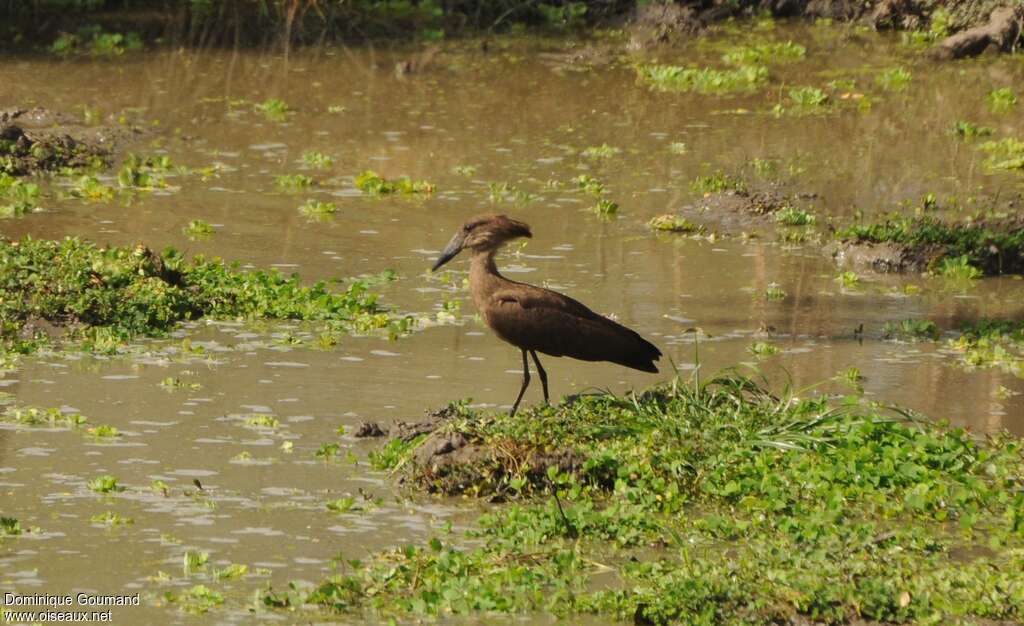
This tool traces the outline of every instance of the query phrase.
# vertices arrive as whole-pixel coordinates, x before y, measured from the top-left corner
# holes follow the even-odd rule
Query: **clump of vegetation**
[[[1024,168],[1024,141],[1010,137],[995,141],[988,141],[981,144],[979,149],[989,154],[985,161],[986,166],[993,169],[1019,170]]]
[[[172,248],[159,255],[144,247],[102,247],[73,238],[55,241],[26,238],[20,241],[0,241],[0,343],[5,349],[30,350],[49,338],[33,329],[40,319],[65,331],[67,339],[82,340],[87,348],[108,349],[139,335],[160,336],[182,321],[204,317],[235,319],[293,319],[322,321],[341,331],[364,331],[388,326],[392,319],[377,304],[377,298],[362,281],[353,281],[344,292],[329,291],[323,282],[304,287],[296,276],[287,277],[276,271],[243,271],[218,259],[198,256],[188,261]]]
[[[124,491],[124,487],[120,485],[118,480],[114,475],[104,474],[96,477],[88,481],[88,486],[90,490],[99,493],[111,493]]]
[[[1024,321],[983,319],[963,325],[961,329],[961,336],[950,342],[951,347],[960,353],[963,364],[972,368],[997,367],[1018,377],[1024,376]]]
[[[282,122],[287,120],[289,115],[293,112],[289,105],[285,101],[275,98],[269,98],[262,102],[255,105],[255,109],[263,114],[267,120],[275,122]]]
[[[758,358],[766,358],[777,354],[781,351],[778,346],[769,342],[757,341],[750,345],[747,350],[752,355]]]
[[[951,257],[948,256],[941,259],[936,267],[938,275],[955,280],[972,280],[977,279],[983,276],[983,272],[979,269],[971,264],[969,258],[965,255]]]
[[[16,536],[22,534],[23,530],[18,519],[9,517],[0,517],[0,537],[7,536]]]
[[[294,607],[310,603],[365,619],[416,620],[543,610],[564,617],[588,614],[646,624],[746,624],[957,621],[961,619],[1020,620],[1024,605],[1014,590],[1024,583],[1024,497],[1018,490],[1024,463],[1020,441],[1003,435],[982,443],[964,431],[908,420],[908,413],[884,411],[855,397],[835,402],[821,396],[772,392],[750,379],[729,372],[703,382],[673,382],[627,397],[586,393],[570,403],[524,411],[514,417],[453,405],[435,434],[396,446],[406,452],[379,456],[424,489],[512,501],[483,514],[471,530],[468,548],[435,537],[420,545],[381,552],[326,579],[310,592],[269,590],[262,599],[266,607]],[[435,456],[427,463],[409,462],[407,454],[442,440],[467,442],[457,453]],[[614,572],[622,584],[607,585],[607,573]]]
[[[302,205],[298,207],[299,212],[308,217],[313,218],[324,218],[332,215],[338,211],[336,204],[332,202],[324,202],[313,199],[310,199]]]
[[[308,151],[303,153],[302,160],[307,166],[318,169],[327,169],[333,166],[334,161],[332,157],[324,153],[316,151]]]
[[[601,197],[606,191],[605,186],[597,179],[586,174],[581,174],[572,180],[578,190],[596,197]]]
[[[703,226],[696,224],[685,218],[674,214],[665,214],[653,218],[648,222],[648,226],[656,231],[666,232],[687,233],[703,233],[705,229]]]
[[[183,229],[184,234],[191,240],[201,240],[210,238],[214,232],[214,228],[210,223],[200,219],[196,219],[190,221]]]
[[[315,181],[312,177],[301,174],[288,174],[275,176],[275,183],[280,189],[291,192],[296,192],[304,190],[314,185]]]
[[[773,63],[782,63],[795,61],[803,59],[806,53],[806,47],[791,41],[783,42],[768,43],[745,46],[738,46],[731,48],[722,56],[722,60],[730,65],[747,66],[761,66]]]
[[[690,189],[695,192],[703,194],[707,194],[720,193],[728,191],[746,191],[746,185],[741,178],[724,174],[720,170],[712,174],[699,176],[690,183]]]
[[[680,66],[662,65],[639,65],[637,69],[639,80],[661,91],[691,91],[704,94],[722,94],[755,91],[764,85],[768,79],[768,70],[762,66],[744,66],[733,69],[719,70],[707,67],[703,68],[685,68]]]
[[[776,283],[770,283],[763,292],[763,297],[769,301],[778,301],[786,298],[788,294],[781,286]]]
[[[885,243],[899,246],[905,256],[914,260],[914,265],[928,269],[969,265],[987,275],[1006,273],[1019,273],[1024,270],[1024,221],[1015,219],[970,221],[961,223],[944,221],[932,216],[911,217],[895,215],[880,222],[854,225],[837,231],[836,236],[839,240],[854,243]]]
[[[933,321],[911,318],[896,322],[892,321],[886,323],[883,328],[883,338],[888,339],[907,341],[937,340],[940,335],[940,331],[937,325]]]
[[[40,195],[40,187],[34,183],[27,183],[4,172],[0,172],[0,218],[21,216],[37,208]]]
[[[992,135],[994,131],[991,127],[980,126],[968,121],[960,120],[953,125],[953,133],[962,138],[967,139],[971,139],[977,137],[983,137]]]
[[[1017,103],[1017,97],[1011,88],[1007,87],[1003,87],[992,91],[987,95],[987,99],[990,110],[997,113],[1010,111]]]
[[[116,196],[114,188],[101,182],[95,175],[83,175],[76,180],[74,186],[69,190],[69,194],[73,197],[95,202],[106,201],[112,200]]]
[[[608,199],[602,198],[597,203],[591,210],[600,217],[604,217],[606,218],[611,217],[617,214],[619,206],[616,202]]]
[[[821,88],[806,86],[792,89],[789,92],[789,98],[799,110],[807,111],[820,109],[828,103],[829,97]]]
[[[118,185],[123,188],[150,189],[166,187],[167,184],[163,175],[172,170],[173,164],[167,155],[143,157],[135,154],[129,154],[124,161],[118,175]]]
[[[814,214],[802,209],[796,208],[788,205],[774,213],[776,222],[788,226],[802,226],[813,225],[816,220]]]
[[[176,604],[185,612],[196,614],[203,614],[224,603],[223,594],[212,590],[204,585],[199,584],[180,592],[168,591],[164,593],[164,600],[170,604]]]
[[[582,156],[592,159],[608,159],[621,153],[621,149],[607,144],[606,143],[599,146],[595,146],[589,147],[582,151]]]
[[[904,44],[915,47],[927,47],[944,38],[950,34],[952,26],[952,16],[948,10],[943,7],[938,7],[931,12],[929,19],[928,29],[922,30],[906,31],[901,34],[901,39]]]
[[[895,67],[882,70],[875,78],[875,83],[886,90],[893,91],[903,91],[909,84],[912,77],[910,72],[902,67]]]
[[[855,287],[861,284],[861,277],[856,272],[850,271],[843,271],[835,279],[842,287],[847,288]]]
[[[136,32],[119,33],[115,32],[105,32],[99,25],[89,25],[78,29],[75,33],[61,33],[53,42],[50,47],[51,52],[63,56],[75,53],[85,52],[102,56],[118,56],[130,51],[142,50],[144,46],[140,35]]]
[[[397,194],[408,195],[432,193],[436,189],[435,185],[425,181],[415,181],[407,177],[402,177],[396,180],[390,181],[380,176],[374,171],[368,170],[361,173],[355,180],[355,186],[368,195],[382,195]]]

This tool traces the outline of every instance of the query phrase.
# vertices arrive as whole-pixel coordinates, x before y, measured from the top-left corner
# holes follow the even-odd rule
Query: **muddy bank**
[[[110,166],[115,150],[144,134],[141,129],[125,125],[104,125],[88,126],[74,116],[40,107],[30,108],[12,108],[0,111],[0,172],[15,176],[23,176],[49,172],[59,172],[68,169],[96,169]]]
[[[374,422],[362,424],[355,437],[388,437],[382,453],[377,456],[377,464],[386,466],[399,456],[407,469],[400,480],[426,492],[447,495],[469,494],[495,501],[503,501],[510,495],[525,488],[544,488],[549,470],[574,474],[582,467],[583,457],[569,450],[547,449],[506,437],[494,438],[486,436],[486,424],[466,422],[467,410],[458,404],[428,413],[425,420],[412,422],[400,421],[386,429]],[[514,477],[527,482],[514,489],[510,486]]]
[[[853,226],[837,231],[835,241],[825,248],[841,265],[883,273],[893,273],[935,271],[942,273],[960,267],[985,275],[1018,274],[1024,272],[1024,218],[985,219],[965,222],[944,221],[937,218],[925,217],[912,218],[897,216],[877,223]]]

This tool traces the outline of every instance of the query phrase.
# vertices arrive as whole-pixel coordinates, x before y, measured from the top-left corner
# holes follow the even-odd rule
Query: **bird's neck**
[[[471,259],[469,280],[471,292],[478,309],[486,299],[506,281],[498,271],[495,261],[496,249],[476,251]]]

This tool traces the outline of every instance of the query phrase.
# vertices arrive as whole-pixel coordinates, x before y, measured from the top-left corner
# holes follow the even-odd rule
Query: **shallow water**
[[[751,160],[771,160],[788,191],[817,194],[810,202],[819,218],[886,213],[931,192],[940,198],[1010,197],[1023,189],[1018,176],[985,172],[981,153],[948,132],[959,118],[994,127],[999,137],[1020,135],[1021,113],[994,114],[985,109],[985,93],[1022,79],[1021,61],[1009,57],[938,66],[921,60],[895,40],[836,28],[781,25],[763,37],[806,44],[807,60],[774,68],[771,86],[755,94],[723,97],[654,92],[638,84],[628,63],[582,71],[554,55],[577,44],[543,40],[497,40],[483,53],[475,41],[447,45],[422,72],[399,77],[391,69],[410,49],[332,48],[277,54],[248,51],[154,51],[111,60],[25,57],[0,65],[0,107],[37,105],[78,114],[84,105],[147,127],[132,151],[167,154],[180,165],[223,167],[216,178],[176,177],[177,190],[140,195],[129,203],[49,198],[42,213],[0,222],[3,236],[79,236],[116,244],[141,242],[301,273],[306,280],[344,278],[396,269],[400,279],[377,288],[390,308],[433,321],[399,341],[355,336],[326,351],[290,345],[288,337],[316,337],[302,326],[197,323],[131,357],[40,355],[0,382],[19,404],[62,407],[123,431],[118,441],[103,444],[79,430],[0,427],[0,512],[43,531],[0,543],[0,588],[21,593],[142,592],[144,609],[115,609],[114,617],[138,623],[203,621],[165,604],[162,593],[204,583],[228,597],[213,621],[249,622],[252,608],[270,622],[282,616],[258,610],[257,590],[324,578],[339,555],[346,559],[429,537],[449,521],[457,528],[483,505],[461,501],[409,500],[388,476],[370,470],[365,455],[375,444],[336,433],[366,420],[408,419],[458,398],[507,407],[519,386],[519,354],[493,337],[475,318],[462,282],[467,265],[457,259],[446,283],[424,272],[457,225],[475,212],[507,212],[531,224],[535,238],[499,261],[509,276],[563,290],[638,330],[666,352],[660,377],[608,365],[546,358],[555,397],[600,387],[622,393],[695,368],[692,326],[703,330],[698,353],[703,372],[742,362],[759,366],[776,383],[810,384],[857,366],[869,396],[977,430],[1024,432],[1024,395],[1023,381],[997,370],[965,371],[942,346],[881,341],[883,323],[913,317],[933,319],[948,329],[973,316],[1019,316],[1024,302],[1021,281],[1012,277],[985,279],[968,288],[922,277],[865,277],[858,288],[842,288],[834,264],[812,245],[782,246],[768,238],[708,240],[650,234],[647,220],[699,199],[689,181],[718,169],[757,179]],[[810,116],[770,115],[790,85],[818,85],[842,76],[855,78],[874,106]],[[365,169],[432,181],[438,190],[425,199],[364,197],[353,185],[354,176]],[[583,172],[601,179],[620,208],[619,217],[604,222],[587,210],[594,202],[563,184]],[[715,64],[728,34],[658,54],[665,62]],[[879,70],[899,64],[911,70],[914,80],[905,92],[885,92],[871,82]],[[532,202],[492,202],[487,183],[508,181],[538,197]],[[295,209],[310,197],[337,203],[340,211],[328,221],[310,221]],[[252,105],[274,96],[296,110],[284,123],[268,121]],[[297,194],[278,190],[275,175],[308,173],[322,184]],[[86,488],[89,478],[115,474],[127,491],[103,497]],[[212,222],[217,230],[209,241],[191,242],[180,230],[193,218]],[[185,550],[208,551],[211,563],[201,572],[182,571]],[[238,580],[216,581],[209,573],[230,563],[246,564],[250,575]],[[89,520],[108,510],[133,518],[135,524],[108,529]],[[756,340],[770,340],[784,351],[759,363],[747,349]],[[316,149],[335,159],[329,170],[311,170],[300,157]],[[352,495],[361,511],[327,512],[325,502]],[[606,159],[589,159],[578,152],[605,143],[622,151]],[[275,416],[277,429],[253,428],[244,419],[258,414]],[[463,300],[461,313],[437,320],[443,301]],[[166,390],[159,383],[172,376],[202,388]],[[322,443],[340,445],[336,461],[315,458]],[[789,294],[777,303],[760,296],[774,282]],[[206,352],[184,356],[176,348],[184,337]],[[168,494],[150,488],[155,479],[168,484]],[[526,402],[540,401],[540,389],[531,387]],[[454,172],[462,164],[477,168],[471,176]],[[683,155],[669,149],[674,141],[688,145]]]

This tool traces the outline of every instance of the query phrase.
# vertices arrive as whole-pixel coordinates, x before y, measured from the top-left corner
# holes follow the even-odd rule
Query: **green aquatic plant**
[[[28,183],[5,172],[0,171],[0,218],[15,217],[23,215],[36,209],[41,194],[39,186],[34,183]]]
[[[798,109],[807,111],[822,108],[829,102],[829,96],[822,89],[815,87],[805,86],[791,89],[788,93],[790,99]]]
[[[781,351],[776,345],[768,342],[758,341],[750,345],[747,350],[750,354],[758,358],[766,358],[777,354]]]
[[[902,67],[892,67],[884,70],[875,76],[875,83],[883,89],[891,91],[903,91],[909,84],[912,77],[910,72]]]
[[[284,101],[276,98],[270,98],[255,105],[255,109],[263,114],[267,120],[275,122],[281,122],[286,121],[292,110],[288,104]]]
[[[259,414],[245,418],[244,423],[246,426],[259,429],[277,429],[280,425],[279,420],[271,415]]]
[[[773,63],[785,63],[803,59],[806,53],[806,49],[803,45],[790,41],[731,47],[722,57],[722,60],[728,64],[742,66],[761,66]]]
[[[83,175],[76,180],[74,186],[69,190],[70,196],[91,201],[107,201],[112,200],[115,196],[115,190],[110,186],[102,183],[96,176],[90,175]]]
[[[994,90],[988,93],[987,98],[990,110],[997,113],[1006,112],[1014,108],[1017,103],[1017,97],[1011,88],[1007,87],[1003,87]]]
[[[100,26],[93,25],[80,28],[74,33],[63,32],[50,44],[50,51],[55,54],[65,56],[77,52],[88,52],[95,55],[106,56],[118,56],[130,51],[137,51],[143,49],[144,45],[140,35],[136,32],[121,33],[117,32],[104,32]]]
[[[0,537],[5,536],[16,536],[22,534],[23,530],[18,519],[9,517],[4,517],[0,516]]]
[[[461,176],[470,177],[476,175],[477,169],[475,166],[469,165],[458,165],[453,168],[453,172]]]
[[[983,137],[992,135],[994,131],[991,127],[980,126],[965,120],[958,120],[954,125],[952,129],[953,133],[962,138],[967,139],[978,137]]]
[[[911,318],[898,321],[894,321],[886,322],[883,328],[883,338],[888,339],[907,341],[918,341],[927,340],[934,341],[938,339],[940,335],[940,331],[937,325],[933,322],[929,320]]]
[[[1017,320],[982,319],[962,325],[959,336],[949,342],[950,347],[959,353],[961,363],[970,368],[980,368],[995,367],[1019,377],[1024,376],[1024,322]]]
[[[118,480],[114,475],[104,474],[96,477],[88,481],[87,485],[90,490],[99,493],[113,493],[123,491],[125,488],[119,484]]]
[[[984,162],[987,167],[994,169],[1019,170],[1024,168],[1024,141],[1009,137],[1001,140],[993,140],[982,143],[978,148],[989,155]]]
[[[704,94],[723,94],[754,91],[763,86],[768,81],[768,70],[762,66],[744,66],[734,69],[718,70],[711,68],[687,68],[669,65],[640,65],[636,68],[640,81],[662,91],[691,91]]]
[[[312,177],[301,174],[287,174],[285,175],[279,175],[275,177],[275,183],[277,187],[283,190],[291,192],[296,192],[304,190],[314,185],[315,181]]]
[[[177,604],[185,612],[196,614],[205,614],[210,610],[224,603],[223,594],[212,590],[204,585],[198,584],[179,593],[168,591],[163,594],[163,599],[170,604]]]
[[[299,212],[308,217],[315,218],[322,218],[332,215],[338,211],[336,204],[332,202],[324,202],[313,199],[311,199],[298,207]]]
[[[210,238],[215,233],[212,224],[200,219],[196,219],[190,221],[182,230],[187,237],[192,240],[202,240]]]
[[[770,283],[763,292],[764,299],[771,301],[778,301],[786,298],[788,294],[781,286],[775,283]]]
[[[397,322],[378,307],[376,298],[360,280],[351,281],[345,291],[330,291],[323,282],[304,287],[297,276],[285,276],[276,271],[241,271],[237,266],[201,256],[188,260],[172,248],[159,255],[144,247],[102,247],[73,238],[56,241],[26,238],[20,241],[0,241],[0,341],[5,348],[29,350],[47,339],[39,335],[27,340],[20,330],[29,319],[46,319],[65,331],[68,339],[83,340],[85,347],[112,346],[140,335],[164,335],[180,322],[205,316],[224,319],[296,319],[322,322],[340,332],[365,332]]]
[[[571,180],[578,190],[596,197],[600,197],[606,192],[606,188],[598,179],[586,174],[581,174]]]
[[[673,142],[669,144],[668,149],[670,153],[678,155],[686,154],[688,150],[686,143],[682,142]]]
[[[952,28],[952,15],[945,7],[937,7],[930,14],[928,28],[924,30],[913,30],[901,32],[901,40],[904,45],[919,48],[927,47],[948,36]]]
[[[99,524],[112,527],[129,525],[134,524],[134,519],[130,517],[125,517],[113,511],[107,511],[101,514],[94,515],[90,517],[90,522],[94,524]]]
[[[572,1],[561,4],[538,3],[537,9],[543,17],[545,24],[550,27],[560,29],[566,29],[577,28],[584,25],[588,7],[585,2]]]
[[[937,267],[938,274],[944,277],[956,280],[973,280],[982,277],[984,273],[978,268],[972,265],[967,255],[961,255],[959,256],[948,256],[941,259]]]
[[[619,206],[616,202],[602,198],[597,203],[591,210],[600,217],[611,217],[617,214]]]
[[[718,170],[712,174],[699,176],[690,183],[690,190],[704,195],[729,191],[746,191],[746,185],[741,178],[728,175]]]
[[[86,430],[89,434],[98,439],[112,439],[120,437],[121,435],[120,431],[114,426],[103,424],[101,424],[94,427],[90,427]]]
[[[653,218],[648,222],[648,226],[655,231],[683,233],[703,233],[705,229],[703,226],[696,224],[685,218],[674,214],[665,214]]]
[[[616,147],[611,146],[606,143],[599,146],[595,146],[589,147],[582,151],[582,156],[591,159],[608,159],[621,153],[621,149]]]
[[[856,272],[850,271],[843,271],[835,279],[842,287],[847,288],[855,287],[861,284],[861,277]]]
[[[77,428],[88,422],[87,418],[78,413],[62,411],[59,407],[42,408],[27,406],[7,406],[0,416],[0,420],[23,426],[64,426],[70,428]]]
[[[814,214],[802,209],[797,208],[787,205],[774,213],[775,221],[786,226],[802,226],[813,225],[816,220]]]
[[[355,178],[355,187],[369,195],[380,195],[399,194],[403,195],[426,194],[432,193],[436,189],[435,185],[425,181],[415,181],[407,177],[402,177],[396,180],[390,181],[380,176],[375,171],[367,170]]]
[[[318,169],[328,169],[333,166],[334,161],[332,157],[324,153],[316,151],[305,151],[302,156],[302,160],[307,166]]]
[[[674,381],[631,395],[583,394],[559,406],[540,406],[516,416],[461,407],[446,423],[443,437],[463,438],[488,453],[440,465],[411,463],[405,454],[389,454],[390,467],[419,488],[501,501],[480,515],[465,537],[448,538],[443,530],[419,544],[379,552],[328,577],[311,590],[266,590],[263,606],[296,610],[307,603],[340,613],[352,621],[474,619],[496,614],[549,613],[565,621],[627,619],[646,624],[763,624],[852,621],[953,623],[961,619],[1020,619],[1024,604],[1013,591],[1024,582],[1024,496],[1018,493],[1018,479],[1024,467],[1020,440],[1006,435],[982,441],[967,432],[913,419],[909,412],[883,409],[856,396],[831,401],[808,390],[772,390],[733,371],[699,381]],[[605,584],[613,571],[618,584]]]

